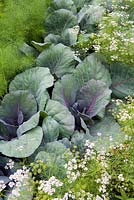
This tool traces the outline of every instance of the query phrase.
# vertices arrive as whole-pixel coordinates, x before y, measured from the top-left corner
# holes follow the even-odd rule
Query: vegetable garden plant
[[[130,200],[134,199],[134,164],[133,154],[134,150],[133,144],[134,116],[134,62],[133,58],[134,38],[132,33],[134,24],[133,17],[134,3],[130,0],[121,1],[107,0],[52,0],[49,5],[41,1],[45,13],[46,5],[48,5],[47,16],[45,15],[43,23],[37,20],[42,20],[42,16],[37,16],[35,26],[41,23],[38,27],[36,31],[33,30],[34,23],[28,26],[25,33],[23,33],[23,25],[16,36],[21,38],[14,40],[16,33],[12,33],[10,38],[1,45],[14,45],[18,55],[23,57],[19,57],[21,67],[25,58],[29,60],[32,55],[32,65],[26,63],[25,70],[21,70],[22,73],[14,75],[17,70],[9,72],[3,71],[0,75],[0,79],[6,77],[6,81],[0,86],[1,101],[0,106],[0,200],[116,200]],[[10,25],[3,16],[9,13],[8,6],[4,0],[0,5],[1,10],[0,21],[5,29],[12,31]],[[19,9],[24,6],[19,0],[17,5],[8,4]],[[32,16],[36,16],[34,12],[35,7],[30,0]],[[8,92],[3,96],[5,89],[1,89],[8,82]],[[0,63],[3,69],[5,61],[0,55]],[[42,13],[42,6],[35,1],[35,5],[37,4]],[[1,32],[2,39],[7,36],[1,30]],[[30,29],[34,32],[30,35]],[[27,11],[30,14],[29,6]],[[27,21],[27,17],[22,21]]]

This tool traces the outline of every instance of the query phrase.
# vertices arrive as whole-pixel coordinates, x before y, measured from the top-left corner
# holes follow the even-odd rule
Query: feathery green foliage
[[[41,1],[35,0],[28,0],[30,1],[25,0],[21,1],[21,0],[16,1],[14,0],[4,0],[0,2],[0,39],[1,37],[0,44],[0,96],[1,96],[6,92],[8,83],[17,73],[22,71],[28,67],[31,67],[34,62],[34,58],[30,57],[26,57],[22,54],[19,51],[19,47],[25,42],[30,43],[31,40],[40,40],[42,35],[44,31],[44,25],[43,25],[45,17],[47,13],[47,8],[50,2],[49,0],[39,0]]]
[[[35,40],[39,38],[44,31],[43,25],[47,7],[49,4],[50,0],[39,0],[41,1],[35,0],[28,0],[30,1],[25,0],[21,1],[21,0],[14,1],[16,0],[8,0],[4,2],[4,11],[0,20],[0,24],[1,28],[0,35],[2,41],[5,42],[16,42],[24,40],[31,41],[31,39]]]

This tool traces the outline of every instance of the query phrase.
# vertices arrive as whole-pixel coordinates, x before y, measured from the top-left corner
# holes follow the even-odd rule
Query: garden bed
[[[1,29],[0,34],[1,38],[0,47],[0,168],[0,200],[121,200],[134,200],[134,149],[133,145],[134,139],[134,39],[133,33],[134,27],[133,15],[134,4],[132,0],[117,1],[113,0],[75,0],[29,1],[29,5],[26,0],[17,2],[8,0],[7,2],[3,0],[0,4],[0,21]]]

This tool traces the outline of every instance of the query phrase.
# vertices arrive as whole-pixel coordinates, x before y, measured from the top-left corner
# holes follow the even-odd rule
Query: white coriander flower
[[[8,186],[9,184],[9,187],[13,188],[12,187],[16,184],[13,182],[9,182]]]
[[[118,178],[120,181],[124,181],[125,180],[123,176],[123,174],[119,174],[118,177]]]
[[[97,136],[101,136],[103,134],[99,132],[98,131]]]
[[[48,193],[49,195],[53,195],[54,194],[56,190],[55,189],[56,187],[60,187],[64,184],[62,182],[57,179],[53,176],[47,181],[43,180],[40,181],[40,187],[39,185],[38,190],[42,190],[44,193]]]
[[[6,186],[3,180],[0,180],[0,193]]]
[[[97,194],[96,199],[97,200],[104,200],[99,196]]]
[[[14,161],[11,159],[10,158],[8,163],[6,163],[5,169],[12,169],[14,166]]]
[[[113,137],[111,136],[109,136],[109,141],[113,141]]]

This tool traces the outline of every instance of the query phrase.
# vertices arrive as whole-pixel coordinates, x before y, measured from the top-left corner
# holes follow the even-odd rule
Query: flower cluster
[[[134,1],[132,0],[122,0],[118,1],[116,0],[112,0],[112,9],[117,10],[123,11],[121,10],[127,11],[133,7],[134,7]]]
[[[122,100],[117,100],[115,101],[116,105],[116,107],[113,111],[113,115],[115,118],[119,123],[122,127],[123,130],[126,135],[126,140],[129,140],[131,136],[132,134],[133,136],[134,130],[134,104],[134,100],[131,96],[127,96],[129,97],[126,97],[126,102],[120,101]]]
[[[109,153],[106,152],[102,150],[102,151],[99,152],[97,156],[97,159],[99,163],[101,168],[101,172],[99,173],[101,173],[100,178],[96,179],[96,183],[99,184],[99,191],[104,200],[107,199],[108,199],[108,187],[110,183],[110,179],[112,178],[110,174],[109,176],[108,168],[108,164],[107,157],[109,157]]]
[[[76,200],[76,199],[81,200],[86,200],[84,199],[89,200],[94,200],[92,199],[97,200],[104,200],[104,198],[101,198],[98,194],[95,198],[94,195],[88,192],[83,191],[85,190],[79,190],[81,191],[77,193],[75,197],[74,193],[73,195],[71,191],[67,193],[66,192],[63,198],[54,198],[51,200],[70,200],[70,198],[73,200],[73,199]]]
[[[84,199],[88,200],[92,200],[93,198],[93,194],[90,193],[80,189],[80,191],[75,193],[75,194],[71,191],[68,192],[64,194],[63,198],[53,198],[53,200],[70,200],[68,199],[77,200],[75,199],[82,200],[86,200]],[[100,196],[96,197],[96,200],[103,200],[98,198]]]
[[[64,198],[55,198],[52,200],[69,200],[71,198],[73,200],[77,199],[76,198],[76,196],[70,191],[68,192],[66,192],[63,197]]]
[[[98,25],[98,29],[97,33],[85,34],[84,33],[80,34],[77,46],[79,49],[79,51],[83,51],[86,49],[85,53],[89,51],[87,50],[93,50],[99,54],[101,54],[109,63],[114,62],[122,62],[126,64],[133,65],[134,63],[134,34],[133,36],[134,26],[133,15],[129,12],[127,11],[134,7],[134,1],[128,0],[122,1],[112,0],[111,2],[112,4],[108,6],[105,0],[101,4],[105,7],[111,7],[112,12],[109,12],[109,8],[106,14],[101,17],[101,21],[99,21]]]
[[[9,187],[13,188],[11,196],[11,200],[13,196],[15,198],[16,198],[20,196],[20,192],[22,185],[26,184],[28,179],[29,179],[29,169],[27,169],[24,165],[22,169],[18,169],[14,174],[10,175],[9,179],[11,180],[8,185],[9,185]]]
[[[78,168],[78,164],[76,158],[74,158],[71,160],[66,164],[65,163],[65,167],[67,170],[66,175],[67,173],[67,177],[70,183],[74,182],[80,175],[79,169]]]
[[[70,183],[74,182],[81,174],[81,171],[86,172],[88,170],[87,165],[86,167],[88,161],[94,158],[95,153],[94,148],[94,143],[91,143],[91,142],[87,140],[85,144],[85,153],[83,158],[79,161],[79,159],[73,158],[71,159],[73,160],[69,160],[69,161],[66,165],[65,163],[65,167],[67,170],[66,175],[67,173],[67,177]],[[83,175],[84,177],[84,172]]]
[[[106,193],[107,185],[109,185],[109,181],[111,178],[111,177],[105,170],[104,172],[101,176],[101,179],[97,180],[98,182],[96,183],[101,183],[101,186],[99,188],[99,192],[102,192],[104,195]]]
[[[131,115],[130,117],[128,110],[124,109],[121,109],[117,116],[117,118],[121,121],[125,121],[133,118],[132,117]]]
[[[84,160],[88,161],[89,160],[94,157],[95,154],[94,147],[96,145],[88,140],[86,140],[85,145],[86,148],[85,153]]]
[[[14,161],[11,159],[10,158],[8,163],[6,163],[5,169],[12,169],[14,166]]]
[[[114,11],[114,12],[108,14],[102,18],[102,20],[99,25],[99,30],[98,34],[93,34],[94,42],[93,41],[93,46],[96,52],[101,54],[104,55],[109,62],[117,61],[132,65],[134,62],[134,53],[133,55],[134,49],[134,38],[133,34],[134,28],[134,22],[130,20],[129,21],[129,16],[127,13],[123,12]]]
[[[60,187],[64,184],[62,182],[57,179],[53,176],[47,181],[43,180],[41,180],[39,184],[41,185],[38,187],[38,190],[40,190],[44,192],[44,193],[48,193],[49,195],[53,195],[55,192],[56,190],[54,189]]]

